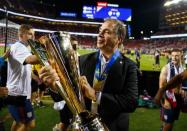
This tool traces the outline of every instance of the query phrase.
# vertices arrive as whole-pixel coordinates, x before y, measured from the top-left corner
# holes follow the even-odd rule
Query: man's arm
[[[38,56],[32,55],[29,56],[25,59],[24,64],[39,64],[40,62],[38,58],[36,57]]]
[[[10,49],[9,49],[3,54],[2,58],[5,59],[9,57],[10,53]]]
[[[159,88],[156,95],[155,94],[154,102],[158,104],[160,104],[160,101],[165,91],[164,86],[166,85],[167,81],[167,66],[164,66],[161,71],[159,81]]]
[[[80,76],[79,81],[80,85],[83,95],[90,99],[94,101],[96,101],[96,93],[94,89],[94,88],[91,87],[87,80],[86,76]]]
[[[163,86],[164,90],[172,89],[176,87],[182,83],[182,81],[187,80],[187,70],[186,70],[181,73],[172,78],[167,84]]]
[[[167,66],[164,66],[161,71],[159,79],[159,88],[163,88],[164,84],[165,86],[167,82]]]

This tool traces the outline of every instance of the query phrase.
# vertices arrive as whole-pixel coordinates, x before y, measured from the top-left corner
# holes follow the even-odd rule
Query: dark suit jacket
[[[137,68],[135,63],[126,57],[122,55],[115,61],[110,70],[103,89],[100,104],[98,110],[99,114],[110,130],[117,131],[127,131],[128,129],[129,119],[129,115],[128,113],[132,112],[136,109],[138,96],[138,89]],[[89,54],[85,55],[84,55],[80,57],[80,74],[86,76],[86,77],[90,85],[92,86],[93,84],[94,75],[97,58],[98,53],[97,52]],[[89,110],[91,106],[91,101],[87,99],[86,100],[86,105]]]

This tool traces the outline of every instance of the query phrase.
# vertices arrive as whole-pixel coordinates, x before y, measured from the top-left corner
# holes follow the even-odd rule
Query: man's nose
[[[100,31],[98,36],[102,37],[104,33],[102,32],[104,31]]]
[[[103,37],[103,33],[101,32],[99,32],[98,36],[101,37]]]

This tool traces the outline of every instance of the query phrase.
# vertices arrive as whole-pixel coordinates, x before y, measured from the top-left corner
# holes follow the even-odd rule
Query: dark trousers
[[[121,115],[117,117],[118,118],[112,121],[112,122],[107,124],[109,127],[110,131],[128,131],[129,129],[129,114],[128,113],[125,113],[121,114]]]

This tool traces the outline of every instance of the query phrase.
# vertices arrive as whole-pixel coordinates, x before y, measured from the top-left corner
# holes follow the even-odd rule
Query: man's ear
[[[121,38],[119,35],[118,40],[118,46],[120,46],[123,42],[122,36]]]
[[[23,34],[18,34],[18,37],[23,38]]]

